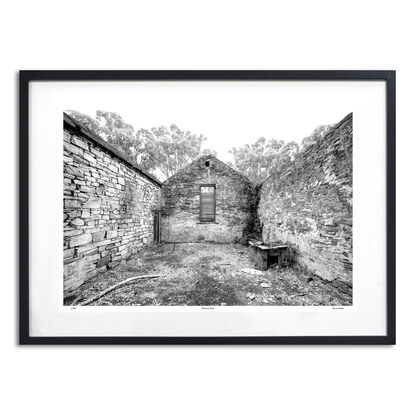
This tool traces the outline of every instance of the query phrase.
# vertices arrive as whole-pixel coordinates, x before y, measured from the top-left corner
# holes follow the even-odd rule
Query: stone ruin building
[[[258,187],[254,187],[246,177],[211,155],[202,156],[162,183],[106,142],[64,113],[63,157],[64,161],[63,217],[64,227],[64,296],[99,272],[116,267],[122,261],[138,253],[144,245],[162,242],[244,243],[257,231],[264,244],[283,243],[291,246],[296,255],[296,261],[325,280],[337,279],[352,286],[352,114],[347,115],[332,131],[300,153],[283,173],[272,175]]]

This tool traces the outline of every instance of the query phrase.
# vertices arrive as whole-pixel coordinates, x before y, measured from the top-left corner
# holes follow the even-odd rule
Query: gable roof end
[[[235,169],[219,159],[214,155],[213,154],[209,154],[207,155],[203,155],[192,161],[174,174],[165,180],[162,184],[164,185],[168,183],[171,179],[191,169],[193,165],[199,164],[198,163],[202,160],[214,160],[219,163],[223,165],[228,169],[239,175],[242,178],[250,183],[251,183],[249,179],[244,175],[240,172]]]

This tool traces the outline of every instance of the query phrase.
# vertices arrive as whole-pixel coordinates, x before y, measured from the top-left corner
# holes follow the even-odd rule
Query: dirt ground
[[[249,255],[249,248],[238,244],[181,243],[179,244],[161,244],[145,248],[134,258],[120,265],[117,269],[104,272],[91,279],[76,290],[73,295],[65,300],[65,305],[75,305],[128,278],[140,275],[159,274],[163,276],[152,279],[140,279],[116,289],[90,304],[90,306],[239,306],[245,305],[258,306],[343,306],[352,305],[351,290],[340,285],[326,282],[295,266],[281,269],[274,268],[264,271],[257,271],[258,275],[247,273],[246,269],[253,270],[255,266]]]

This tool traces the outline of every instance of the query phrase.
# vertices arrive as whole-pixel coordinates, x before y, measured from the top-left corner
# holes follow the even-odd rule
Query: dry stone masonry
[[[207,155],[201,157],[193,162],[163,183],[162,240],[168,242],[208,242],[227,243],[240,242],[249,232],[254,190],[248,179],[212,155]],[[202,185],[215,185],[215,222],[204,222],[200,220],[201,189]]]
[[[65,114],[64,119],[64,292],[65,296],[101,271],[114,268],[123,260],[137,253],[142,246],[153,242],[154,232],[159,226],[152,222],[161,214],[161,239],[165,242],[189,242],[244,243],[258,231],[262,233],[264,243],[290,245],[297,261],[325,280],[336,280],[351,287],[352,281],[352,113],[340,121],[332,131],[298,154],[287,169],[268,178],[258,189],[244,176],[212,155],[205,155],[194,161],[163,183],[144,171],[114,148]]]
[[[120,154],[117,150],[64,114],[64,218],[64,290],[65,296],[101,270],[113,268],[122,261],[138,251],[140,247],[153,241],[153,212],[159,210],[161,205],[161,183]]]
[[[262,237],[265,243],[282,243],[291,245],[295,251],[297,261],[319,276],[331,281],[336,279],[351,286],[352,280],[352,124],[352,114],[349,114],[328,134],[299,154],[288,169],[267,179],[261,186],[258,214],[262,227]]]

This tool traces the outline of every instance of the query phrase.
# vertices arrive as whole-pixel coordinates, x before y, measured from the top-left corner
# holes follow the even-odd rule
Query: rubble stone
[[[172,242],[240,242],[245,234],[250,231],[252,206],[255,191],[247,178],[213,156],[207,155],[201,157],[193,162],[163,183],[163,202],[161,236],[163,241]],[[216,188],[216,194],[215,209],[216,213],[214,222],[200,222],[200,185],[214,184]]]
[[[128,258],[139,246],[153,241],[153,211],[161,209],[161,184],[133,167],[130,162],[122,160],[103,147],[94,137],[85,136],[65,126],[64,135],[64,247],[64,295],[68,294],[98,272],[118,265],[122,258]]]
[[[290,245],[294,249],[295,260],[317,275],[327,280],[339,279],[351,286],[352,280],[352,147],[353,122],[352,114],[349,114],[330,132],[297,156],[288,169],[267,179],[261,186],[258,214],[262,227],[262,237],[265,243],[281,243]]]

